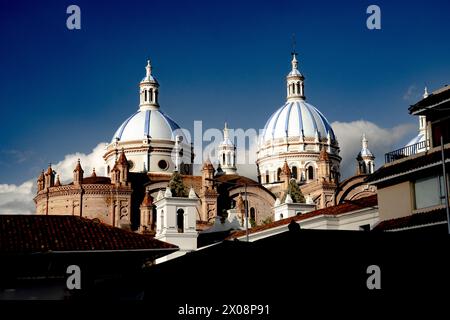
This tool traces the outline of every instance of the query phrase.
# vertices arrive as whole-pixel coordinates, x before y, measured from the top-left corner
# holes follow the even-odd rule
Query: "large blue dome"
[[[168,116],[158,109],[148,109],[146,110],[139,110],[123,122],[122,124],[115,133],[112,139],[112,143],[117,139],[120,141],[133,141],[142,140],[146,138],[165,140],[175,140],[175,135],[183,135],[178,124]]]
[[[263,144],[271,140],[288,137],[300,137],[303,130],[303,136],[306,138],[314,138],[317,130],[320,138],[325,138],[330,135],[331,140],[336,140],[335,135],[331,126],[325,117],[317,108],[301,99],[295,100],[287,101],[283,106],[273,113],[265,125],[263,134],[260,143]]]

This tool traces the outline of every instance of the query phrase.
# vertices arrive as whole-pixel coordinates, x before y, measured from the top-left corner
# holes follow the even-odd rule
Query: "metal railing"
[[[400,159],[422,152],[429,148],[429,140],[426,140],[395,150],[385,154],[385,163],[389,163],[394,161]]]

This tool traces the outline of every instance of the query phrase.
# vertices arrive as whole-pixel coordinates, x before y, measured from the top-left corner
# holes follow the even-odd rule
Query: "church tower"
[[[368,148],[368,141],[366,138],[365,134],[363,134],[362,141],[362,148],[358,155],[356,159],[357,161],[357,174],[372,174],[374,171],[375,166],[374,163],[375,156],[372,153]]]
[[[208,159],[203,165],[201,172],[202,172],[202,188],[200,194],[200,198],[202,207],[201,218],[202,221],[210,221],[214,219],[217,215],[217,200],[218,194],[215,187],[213,182],[215,169],[210,160]]]
[[[84,171],[81,166],[80,159],[78,159],[77,164],[73,172],[73,181],[74,185],[78,185],[82,184]]]
[[[55,173],[52,168],[50,163],[47,170],[47,171],[45,174],[44,180],[45,182],[45,188],[49,188],[54,186],[55,177]]]
[[[232,141],[230,140],[229,135],[229,130],[226,122],[223,130],[223,134],[224,140],[219,144],[217,152],[218,153],[219,163],[220,167],[225,174],[236,174],[237,170],[236,165],[236,148]]]

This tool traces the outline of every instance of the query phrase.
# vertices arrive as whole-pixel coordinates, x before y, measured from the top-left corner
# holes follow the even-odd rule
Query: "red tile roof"
[[[55,251],[76,251],[109,250],[158,249],[176,249],[177,247],[171,244],[160,241],[148,236],[135,233],[106,225],[96,221],[76,216],[34,215],[0,215],[0,253],[31,253]]]
[[[267,224],[259,226],[249,229],[250,234],[262,231],[289,224],[292,220],[295,221],[300,221],[308,219],[314,217],[322,215],[338,215],[371,207],[374,207],[378,205],[377,199],[377,195],[371,195],[373,196],[366,197],[351,201],[347,201],[341,204],[313,211],[293,217],[280,220]],[[231,239],[240,237],[246,234],[246,230],[241,230],[233,233],[226,239]]]
[[[378,224],[374,229],[374,231],[386,231],[399,229],[413,227],[447,221],[446,213],[445,208],[440,208],[431,211],[425,212],[416,213],[409,216],[393,219],[383,221]]]

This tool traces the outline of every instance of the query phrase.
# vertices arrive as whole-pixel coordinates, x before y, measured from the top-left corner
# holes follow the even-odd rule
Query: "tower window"
[[[270,171],[266,170],[265,175],[265,182],[268,183],[269,183],[269,179],[270,181],[269,176],[269,172]]]
[[[144,94],[145,96],[144,101],[147,101],[147,90],[144,90]]]
[[[250,219],[252,223],[252,224],[256,224],[256,212],[254,207],[251,207],[250,210]]]
[[[298,176],[297,168],[298,167],[294,166],[292,168],[292,178],[293,178],[297,180]]]
[[[226,157],[224,152],[222,155],[222,165],[226,165],[225,164]]]
[[[149,93],[149,101],[152,102],[153,100],[153,90],[154,89],[150,88]]]
[[[297,82],[296,86],[297,88],[297,94],[300,94],[300,82]]]
[[[177,228],[179,233],[183,233],[184,231],[184,210],[182,209],[178,209],[177,212]]]
[[[314,178],[314,170],[312,166],[309,166],[307,170],[308,176],[308,180],[313,180]]]
[[[281,168],[278,168],[277,173],[277,181],[280,181],[281,171],[282,171]]]

